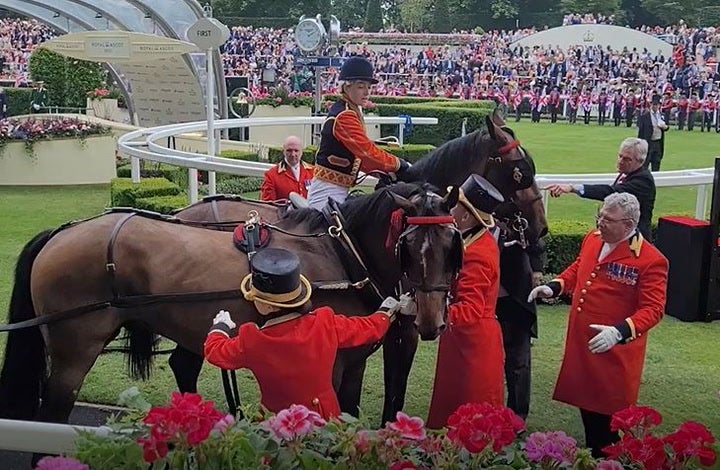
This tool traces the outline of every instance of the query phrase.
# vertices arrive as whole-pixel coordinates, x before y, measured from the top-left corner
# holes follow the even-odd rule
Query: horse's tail
[[[0,418],[19,419],[32,419],[38,409],[42,383],[46,374],[46,357],[44,340],[38,327],[9,331],[6,345],[3,366],[0,375]],[[32,266],[38,254],[50,239],[52,232],[46,231],[39,234],[26,244],[18,259],[15,272],[15,282],[11,297],[8,322],[13,323],[35,318],[35,311],[32,299],[30,285]]]
[[[153,332],[142,323],[137,321],[130,321],[123,325],[127,332],[126,342],[127,362],[128,372],[133,379],[138,379],[147,380],[150,376],[151,368],[155,353],[156,338]]]

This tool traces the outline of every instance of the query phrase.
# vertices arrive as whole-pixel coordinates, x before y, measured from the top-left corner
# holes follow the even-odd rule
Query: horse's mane
[[[401,182],[385,187],[367,195],[351,196],[339,207],[350,231],[372,220],[383,220],[388,218],[391,212],[397,209],[397,205],[390,193],[394,193],[407,199],[417,195],[425,197],[437,190],[432,185],[425,183],[405,183]],[[325,230],[327,223],[323,214],[319,211],[308,208],[288,212],[282,220],[297,224],[305,223],[311,231]],[[426,216],[425,212],[436,212],[432,204],[423,204],[423,214],[417,214]]]
[[[419,179],[420,175],[447,174],[452,174],[457,172],[457,168],[467,168],[472,166],[472,162],[478,156],[478,149],[483,140],[487,140],[489,134],[486,128],[484,127],[464,136],[458,137],[447,142],[433,150],[420,160],[413,164],[409,171],[412,177]],[[452,158],[448,157],[452,154]]]

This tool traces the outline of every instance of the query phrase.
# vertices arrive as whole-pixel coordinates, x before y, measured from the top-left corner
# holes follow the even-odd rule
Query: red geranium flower
[[[411,417],[402,412],[398,412],[396,416],[396,421],[387,424],[388,428],[398,432],[403,438],[418,440],[425,439],[426,433],[423,420],[417,417]]]
[[[524,422],[508,408],[501,406],[494,406],[487,403],[478,404],[471,403],[460,406],[449,418],[447,423],[448,431],[447,437],[452,441],[460,445],[472,453],[482,452],[487,446],[492,446],[493,451],[497,452],[514,441],[518,431],[524,429]]]
[[[633,405],[613,414],[611,421],[611,430],[616,431],[621,431],[624,433],[629,433],[639,438],[643,437],[652,428],[662,423],[662,416],[654,409],[650,407]]]

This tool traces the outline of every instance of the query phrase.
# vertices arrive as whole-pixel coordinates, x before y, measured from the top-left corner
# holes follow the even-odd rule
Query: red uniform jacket
[[[496,317],[495,310],[499,286],[499,252],[496,240],[486,229],[469,239],[465,249],[463,264],[448,310],[448,328],[440,337],[434,385],[427,426],[436,429],[446,426],[448,417],[462,404],[487,402],[494,405],[503,405],[503,374],[504,354],[501,329]]]
[[[300,162],[299,181],[296,177],[283,158],[282,161],[265,172],[263,182],[261,186],[261,200],[266,201],[273,201],[281,199],[288,199],[289,192],[295,192],[307,199],[307,189],[313,176],[313,166],[303,161]]]
[[[553,398],[586,410],[608,415],[636,403],[638,395],[646,348],[647,332],[661,320],[665,308],[668,261],[657,249],[638,234],[619,244],[601,262],[597,262],[603,243],[598,231],[588,234],[583,240],[578,257],[558,278],[563,292],[572,294],[572,304],[570,308],[564,356]],[[614,325],[623,333],[625,341],[604,353],[594,354],[589,351],[588,342],[599,332],[590,328],[590,324]]]
[[[204,354],[207,361],[216,366],[227,369],[247,368],[252,371],[258,382],[261,392],[263,405],[272,412],[278,412],[294,404],[303,405],[327,418],[339,415],[340,411],[338,400],[332,386],[332,372],[338,348],[354,347],[377,341],[383,337],[389,326],[389,319],[384,313],[377,313],[364,317],[348,317],[336,315],[330,307],[321,307],[310,313],[295,319],[259,329],[255,323],[243,323],[236,336],[230,338],[223,324],[210,331],[204,345]]]

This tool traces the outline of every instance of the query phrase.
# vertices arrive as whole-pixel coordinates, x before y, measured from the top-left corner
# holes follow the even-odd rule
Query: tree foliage
[[[48,104],[52,106],[71,107],[86,107],[86,92],[98,88],[105,87],[107,74],[103,67],[100,63],[84,61],[63,56],[41,47],[34,50],[29,61],[29,72],[33,81],[43,81],[48,91]]]
[[[365,18],[364,25],[364,30],[371,32],[376,32],[383,28],[383,24],[382,11],[380,3],[380,0],[368,0],[367,5]]]

